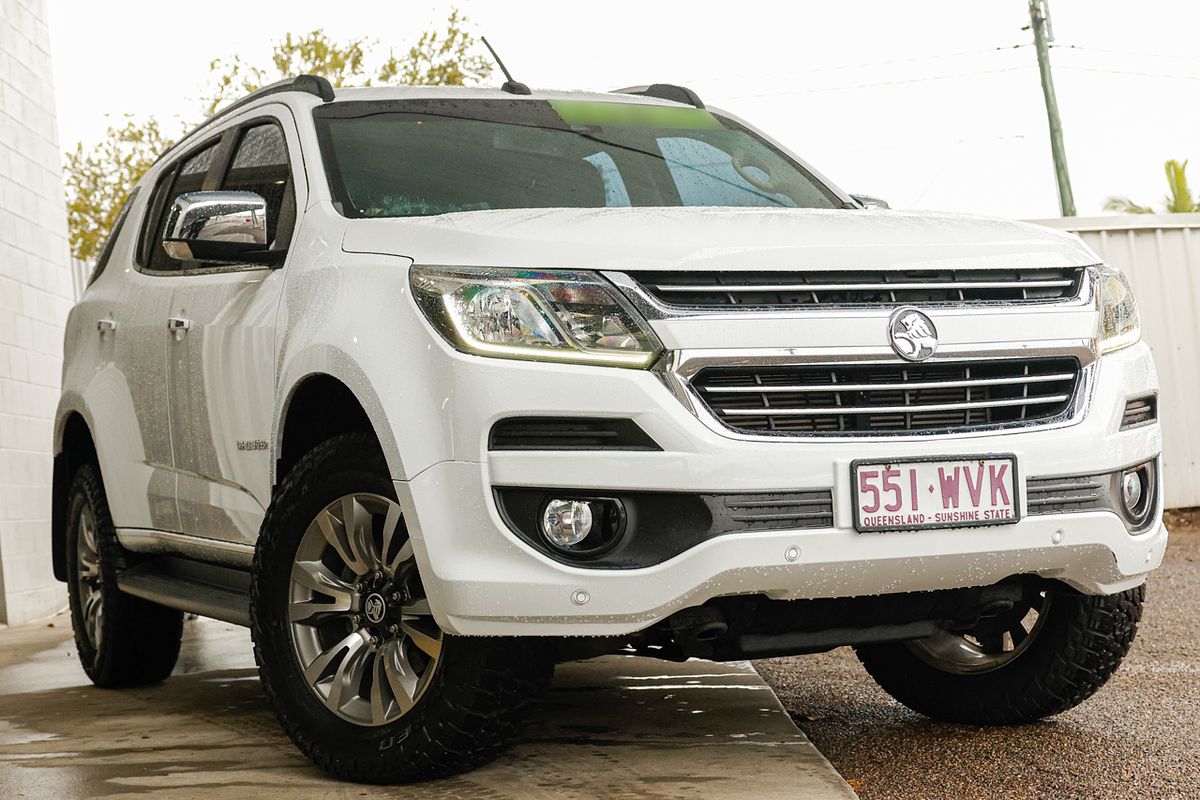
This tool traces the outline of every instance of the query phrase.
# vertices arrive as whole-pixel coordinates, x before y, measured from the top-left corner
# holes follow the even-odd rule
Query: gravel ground
[[[1105,799],[1200,798],[1200,622],[1200,531],[1191,518],[1189,529],[1174,528],[1164,565],[1149,579],[1144,617],[1131,653],[1105,688],[1076,708],[1042,723],[1006,728],[987,728],[933,723],[898,704],[877,688],[848,647],[813,656],[755,662],[796,722],[865,800],[1003,798]]]

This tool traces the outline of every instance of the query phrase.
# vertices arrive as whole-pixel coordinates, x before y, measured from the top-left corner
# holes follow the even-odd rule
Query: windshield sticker
[[[684,129],[719,129],[723,127],[714,115],[704,109],[643,104],[571,100],[551,100],[550,104],[564,122],[573,127],[628,127]]]

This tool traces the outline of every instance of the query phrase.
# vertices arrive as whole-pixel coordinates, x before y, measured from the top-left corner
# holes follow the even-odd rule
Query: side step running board
[[[165,606],[243,626],[250,627],[249,598],[250,574],[243,570],[174,557],[162,557],[140,564],[121,573],[117,579],[118,586],[124,592]]]

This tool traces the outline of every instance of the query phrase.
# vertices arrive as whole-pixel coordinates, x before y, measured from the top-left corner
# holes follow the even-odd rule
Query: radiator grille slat
[[[1103,475],[1057,477],[1047,478],[1031,478],[1026,481],[1026,503],[1029,515],[1040,514],[1065,513],[1088,510],[1107,509],[1111,507],[1105,483],[1109,476]]]
[[[718,529],[728,532],[739,530],[817,528],[833,527],[833,509],[832,492],[828,490],[791,493],[764,493],[744,495],[727,495],[715,496],[710,506],[714,515],[714,524]]]
[[[1011,359],[981,362],[939,362],[903,365],[869,364],[709,367],[692,378],[693,388],[715,416],[733,429],[750,433],[806,435],[864,432],[959,431],[1009,426],[1056,419],[1068,412],[1080,381],[1080,363],[1074,358],[1057,357],[1026,360]]]
[[[1079,297],[1083,271],[1079,268],[1045,269],[860,271],[700,272],[636,272],[628,273],[649,293],[665,305],[685,307],[787,307],[809,305],[830,305],[965,304],[995,302],[1012,303],[1032,303],[1061,301]]]

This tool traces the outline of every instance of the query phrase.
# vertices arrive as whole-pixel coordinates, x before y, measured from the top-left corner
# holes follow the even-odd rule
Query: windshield
[[[357,101],[328,104],[313,111],[334,200],[342,214],[353,217],[405,217],[490,209],[703,206],[838,208],[842,201],[794,161],[738,123],[703,109],[600,101],[480,100]]]

